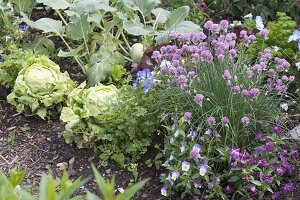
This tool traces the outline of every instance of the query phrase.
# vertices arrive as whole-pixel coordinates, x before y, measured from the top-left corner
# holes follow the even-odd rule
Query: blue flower
[[[295,30],[291,36],[289,36],[288,41],[288,42],[295,41],[298,43],[298,48],[300,52],[300,30]]]
[[[4,62],[4,58],[0,55],[0,62]]]
[[[27,26],[27,23],[25,22],[21,22],[19,25],[19,30],[21,31],[25,31]]]
[[[146,69],[142,70],[137,73],[137,77],[134,83],[133,84],[134,89],[139,83],[143,83],[143,88],[145,93],[147,93],[153,81],[154,77],[150,70],[149,69]]]

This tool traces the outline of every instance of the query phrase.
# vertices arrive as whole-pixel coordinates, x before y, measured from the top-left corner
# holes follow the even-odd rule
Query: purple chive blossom
[[[230,154],[233,159],[235,160],[239,159],[241,155],[240,150],[240,148],[236,147],[232,147],[230,150]]]
[[[229,118],[226,116],[225,116],[221,118],[221,121],[223,125],[228,125],[229,121]]]
[[[264,37],[262,38],[267,39],[269,34],[269,31],[266,29],[262,29],[260,32],[260,34]]]
[[[228,194],[230,194],[234,192],[234,190],[232,186],[228,185],[224,188],[224,192]]]
[[[281,165],[276,165],[276,168],[275,166],[277,174],[282,175],[284,175],[286,171],[286,168]]]
[[[260,131],[259,130],[256,134],[255,139],[258,140],[265,138],[265,136],[266,136],[264,132]]]
[[[201,188],[202,186],[201,182],[197,179],[196,179],[192,182],[194,183],[194,187],[197,188]]]
[[[228,29],[229,25],[229,22],[226,20],[221,20],[219,24],[220,28],[224,29],[224,30]]]
[[[198,8],[202,10],[205,10],[207,7],[207,3],[206,5],[205,1],[202,1],[202,2],[198,4]]]
[[[200,167],[200,171],[199,172],[201,176],[204,176],[208,170],[208,165],[205,164]]]
[[[281,188],[282,193],[285,194],[292,192],[294,188],[293,183],[286,183],[288,184],[284,184]]]
[[[180,173],[176,171],[175,171],[171,173],[171,179],[174,181],[176,181],[180,175]]]
[[[24,31],[26,30],[27,24],[26,22],[21,22],[19,25],[19,30],[23,32]]]
[[[280,125],[276,125],[272,127],[271,130],[276,133],[280,133],[281,129],[281,126]]]
[[[162,187],[161,190],[161,195],[166,196],[167,196],[167,188],[166,187]]]
[[[235,94],[239,94],[240,92],[240,86],[236,85],[238,86],[234,86],[233,89],[233,93]]]
[[[208,21],[204,24],[204,28],[208,29],[212,29],[210,28],[212,27],[214,23],[213,22],[209,20],[210,21]]]
[[[194,100],[197,104],[202,105],[203,99],[204,101],[204,96],[201,94],[197,94],[194,98]]]
[[[274,147],[274,143],[271,141],[267,141],[265,145],[265,150],[269,152],[272,151],[273,147]]]
[[[192,113],[190,112],[185,112],[184,114],[184,118],[186,121],[190,121],[190,120],[192,117]]]
[[[171,39],[176,39],[178,35],[176,31],[171,31],[169,35]]]
[[[183,161],[181,167],[182,171],[186,171],[185,172],[189,171],[190,167],[190,163],[186,161]]]
[[[243,116],[245,117],[241,118],[241,121],[244,126],[245,126],[249,125],[250,121],[250,120],[247,116]]]
[[[210,116],[207,121],[209,125],[214,125],[216,123],[216,119],[214,117]]]
[[[231,79],[231,75],[229,71],[227,70],[225,70],[223,74],[223,78],[226,80],[230,80]]]
[[[200,158],[200,154],[199,154],[201,150],[201,146],[198,144],[194,144],[193,148],[190,153],[190,156],[194,158]]]
[[[196,74],[195,71],[191,71],[189,72],[188,73],[188,77],[190,78],[194,78]]]

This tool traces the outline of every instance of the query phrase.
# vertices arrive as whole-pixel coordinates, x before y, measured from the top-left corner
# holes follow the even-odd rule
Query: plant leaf
[[[151,35],[155,33],[151,27],[146,27],[140,22],[136,20],[130,20],[123,22],[124,28],[129,34],[130,34],[138,36],[141,35]]]
[[[88,35],[91,31],[88,20],[87,21],[88,16],[86,15],[80,16],[82,15],[74,15],[70,17],[70,21],[66,32],[71,39],[76,40],[84,39],[84,41],[87,41],[88,39]]]
[[[129,8],[135,11],[139,11],[144,17],[151,13],[153,9],[157,6],[157,4],[155,0],[122,0],[125,5]]]
[[[78,56],[78,54],[83,48],[83,46],[80,46],[75,49],[70,50],[72,51],[66,52],[62,50],[59,50],[58,55],[56,56],[63,57],[74,57]]]
[[[27,13],[31,13],[33,8],[37,5],[36,4],[35,0],[10,0],[11,3],[15,4],[15,7],[16,11],[20,13],[23,12]]]
[[[61,21],[55,20],[48,18],[42,18],[32,23],[29,23],[32,27],[43,31],[43,33],[55,33],[59,35],[61,35],[63,34],[65,29]]]
[[[111,52],[106,49],[105,46],[101,46],[97,53],[93,54],[91,57],[89,65],[89,69],[87,71],[87,77],[89,85],[95,85],[105,80],[109,74],[111,74],[113,67],[114,66],[119,64],[123,65],[124,61],[124,56],[117,52]]]
[[[71,5],[70,0],[37,0],[38,3],[43,3],[43,4],[51,7],[56,10],[60,9],[64,9],[62,10],[69,8]]]
[[[165,23],[167,21],[169,14],[170,16],[170,11],[168,11],[162,8],[157,8],[153,10],[152,11],[152,12],[155,16],[156,17],[156,21],[159,23]]]
[[[73,4],[71,8],[72,10],[77,12],[81,14],[87,13],[91,13],[99,10],[110,11],[115,11],[116,9],[112,7],[109,6],[109,0],[74,0]]]
[[[25,48],[28,49],[32,50],[36,55],[50,55],[54,53],[55,49],[55,45],[52,40],[49,39],[42,36],[37,36],[31,43],[25,44]]]
[[[179,23],[172,29],[174,30],[178,33],[181,34],[185,33],[200,32],[202,30],[199,25],[196,24],[190,21],[184,21]]]
[[[133,197],[135,193],[143,187],[144,187],[144,185],[150,180],[148,179],[141,181],[128,188],[126,188],[124,192],[123,192],[121,196],[122,196],[122,200],[129,200]]]
[[[188,15],[189,11],[189,7],[187,6],[183,6],[175,10],[170,13],[167,20],[165,24],[165,29],[167,30],[171,30],[175,27],[181,22],[185,21],[184,20]]]

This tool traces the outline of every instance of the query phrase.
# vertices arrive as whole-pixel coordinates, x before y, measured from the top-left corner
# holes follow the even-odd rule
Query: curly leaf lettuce
[[[43,57],[30,57],[26,62],[25,66],[19,73],[14,86],[12,93],[8,95],[7,99],[10,104],[16,106],[18,112],[23,112],[27,115],[35,114],[44,119],[47,115],[51,115],[55,111],[59,111],[67,96],[72,90],[76,85],[69,77],[67,73],[61,73],[59,66],[52,61],[46,57],[42,56]]]

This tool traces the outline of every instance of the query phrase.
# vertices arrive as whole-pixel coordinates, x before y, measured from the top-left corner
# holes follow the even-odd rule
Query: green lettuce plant
[[[14,86],[12,93],[7,96],[8,102],[16,107],[18,112],[23,112],[27,115],[35,114],[44,119],[48,115],[54,114],[56,112],[61,110],[62,104],[65,100],[69,92],[75,87],[75,83],[70,79],[67,73],[61,73],[59,66],[46,57],[40,56],[42,57],[32,57],[27,60],[25,66],[19,73]]]
[[[86,147],[93,147],[100,155],[101,161],[104,166],[109,158],[122,165],[129,161],[135,161],[140,158],[140,155],[146,152],[148,146],[150,145],[152,136],[157,126],[157,119],[155,116],[155,110],[150,110],[150,103],[154,98],[150,95],[144,97],[141,90],[133,90],[131,86],[125,85],[118,91],[114,85],[105,86],[101,84],[85,89],[85,83],[83,83],[69,94],[67,104],[62,110],[60,119],[65,125],[65,130],[62,135],[67,143],[75,142],[79,148]]]

